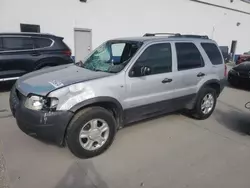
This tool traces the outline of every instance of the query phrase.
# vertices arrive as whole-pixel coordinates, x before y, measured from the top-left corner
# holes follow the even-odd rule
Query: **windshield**
[[[108,41],[97,48],[80,66],[86,69],[88,69],[94,71],[99,71],[113,73],[117,73],[121,71],[127,65],[129,61],[134,55],[137,51],[142,45],[142,43],[141,42],[129,41]]]

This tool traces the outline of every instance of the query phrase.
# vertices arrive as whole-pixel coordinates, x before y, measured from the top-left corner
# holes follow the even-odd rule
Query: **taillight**
[[[67,51],[63,51],[63,54],[68,55],[66,56],[71,56],[72,54],[70,50],[65,50]]]
[[[224,75],[226,78],[227,74],[227,68],[226,64],[224,64],[225,68],[224,66]]]

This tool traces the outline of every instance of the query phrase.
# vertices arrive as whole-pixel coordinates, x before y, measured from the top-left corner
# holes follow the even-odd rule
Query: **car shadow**
[[[158,115],[157,115],[150,117],[146,117],[140,120],[137,120],[133,122],[127,123],[126,122],[123,128],[128,128],[130,127],[139,125],[149,121],[153,121],[167,116],[174,115],[179,115],[183,113],[182,111],[176,111],[174,112],[169,112]]]
[[[101,176],[97,171],[91,160],[80,160],[73,162],[62,179],[58,183],[55,188],[108,188],[107,184],[106,183],[101,177]]]
[[[240,110],[232,109],[232,110],[228,112],[220,110],[221,109],[216,109],[213,115],[217,122],[223,125],[229,129],[233,131],[237,132],[243,135],[250,135],[250,112],[248,113],[244,112]]]
[[[0,92],[6,92],[10,91],[13,85],[14,85],[16,81],[10,81],[6,82],[0,82]]]

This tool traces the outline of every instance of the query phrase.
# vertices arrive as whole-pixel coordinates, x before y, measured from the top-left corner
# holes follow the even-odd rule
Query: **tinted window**
[[[221,64],[223,63],[222,58],[222,57],[219,50],[218,51],[218,47],[215,44],[211,43],[201,43],[202,46],[209,58],[212,64],[215,65]]]
[[[204,62],[202,57],[198,49],[195,45],[196,44],[190,43],[176,43],[177,56],[178,62],[178,70],[184,70],[196,68],[202,67],[204,66]]]
[[[49,47],[51,45],[52,41],[50,39],[40,38],[34,38],[35,47],[38,48],[42,48]]]
[[[8,38],[3,38],[3,46],[4,50],[24,50],[33,49],[33,42],[31,38],[22,38],[16,37],[10,38],[12,37],[6,37]]]
[[[155,44],[150,46],[142,53],[142,54],[139,58],[136,63],[136,65],[145,66],[147,66],[151,68],[151,74],[158,74],[172,71],[172,58],[171,45],[169,44]]]

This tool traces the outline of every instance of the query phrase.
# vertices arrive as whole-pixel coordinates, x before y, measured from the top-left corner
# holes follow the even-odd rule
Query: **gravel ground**
[[[0,188],[9,188],[9,182],[7,176],[6,165],[4,157],[2,151],[2,144],[0,140]]]

